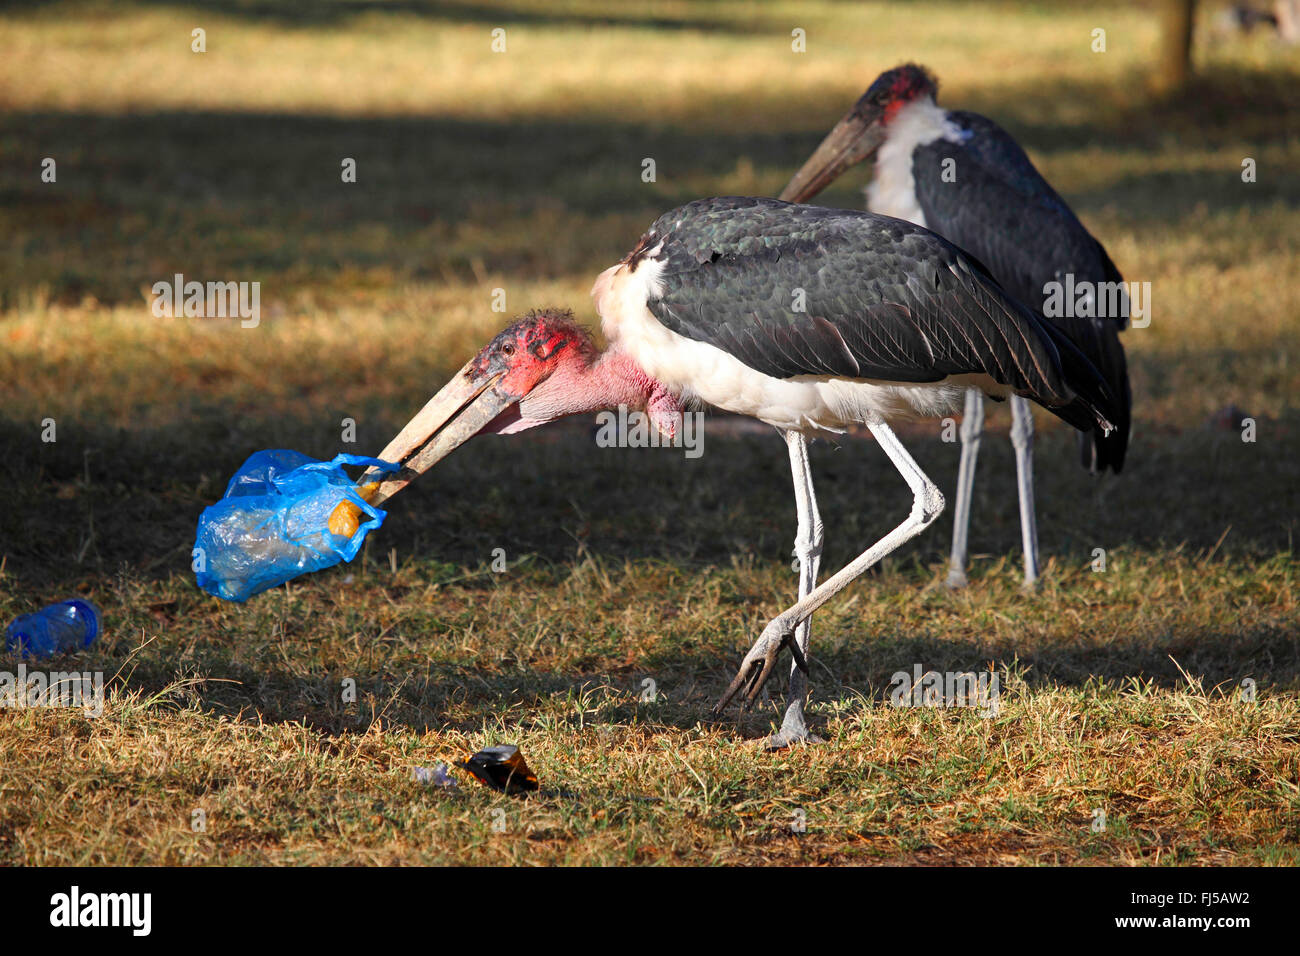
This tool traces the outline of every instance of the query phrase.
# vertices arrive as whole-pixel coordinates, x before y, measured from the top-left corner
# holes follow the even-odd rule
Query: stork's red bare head
[[[888,124],[900,108],[922,97],[936,98],[937,92],[937,81],[927,69],[917,64],[906,64],[880,74],[854,107],[855,112],[867,113],[872,110],[883,110],[883,121]]]
[[[548,309],[532,311],[513,322],[484,347],[470,364],[473,379],[483,380],[501,374],[500,387],[510,393],[523,397],[552,375],[563,363],[580,362],[585,364],[593,358],[596,351],[589,334],[573,320],[572,313],[566,310]]]
[[[781,199],[793,202],[808,202],[847,169],[873,156],[887,138],[889,125],[905,105],[927,98],[933,100],[937,93],[937,82],[929,71],[917,64],[906,64],[881,74],[831,131],[780,194]]]

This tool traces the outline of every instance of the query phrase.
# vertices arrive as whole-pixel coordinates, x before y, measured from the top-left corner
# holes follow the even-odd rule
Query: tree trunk
[[[1155,73],[1152,79],[1154,89],[1160,93],[1176,93],[1185,87],[1192,73],[1191,54],[1196,0],[1163,0],[1161,12],[1161,50]]]

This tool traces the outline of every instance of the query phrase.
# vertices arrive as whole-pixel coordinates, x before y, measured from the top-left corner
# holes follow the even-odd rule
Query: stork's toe
[[[721,714],[736,695],[741,692],[742,709],[748,709],[773,673],[782,649],[789,647],[799,668],[806,672],[807,667],[805,658],[794,637],[794,631],[779,618],[769,624],[741,663],[736,676],[713,709],[715,716]]]

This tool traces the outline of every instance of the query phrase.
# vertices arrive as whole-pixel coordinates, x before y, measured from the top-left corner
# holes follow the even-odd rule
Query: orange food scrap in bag
[[[332,512],[328,521],[328,528],[331,534],[336,535],[350,539],[357,531],[363,514],[355,504],[349,501],[343,501]],[[370,482],[357,488],[357,493],[368,502],[378,486],[379,482]]]

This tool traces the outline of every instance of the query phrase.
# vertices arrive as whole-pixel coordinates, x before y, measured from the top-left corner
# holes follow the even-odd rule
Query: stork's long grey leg
[[[769,623],[744,659],[737,675],[714,709],[719,714],[734,696],[743,689],[745,703],[751,702],[771,674],[782,647],[790,647],[797,661],[803,665],[804,657],[794,637],[797,626],[865,571],[930,525],[944,509],[944,499],[938,488],[922,471],[886,424],[880,422],[867,425],[914,493],[914,504],[906,519],[855,559]]]
[[[961,449],[954,518],[954,526],[949,570],[946,583],[949,588],[963,588],[968,583],[966,571],[968,556],[967,546],[972,494],[977,460],[984,426],[984,397],[978,389],[971,388],[966,391],[963,419],[959,432]]]
[[[801,433],[786,431],[784,436],[788,446],[797,511],[797,531],[793,553],[798,561],[799,585],[799,601],[806,599],[816,586],[824,536],[824,528],[817,506],[805,438]],[[780,731],[768,738],[767,749],[780,749],[798,742],[821,742],[819,738],[809,732],[803,711],[807,694],[807,673],[797,662],[792,662],[786,710]],[[810,615],[798,624],[795,631],[795,641],[806,662],[810,641],[811,619]]]
[[[1019,396],[1011,396],[1012,421],[1011,436],[1016,456],[1017,480],[1024,561],[1024,588],[1035,587],[1039,572],[1039,558],[1033,483],[1033,448],[1034,428],[1031,408],[1028,400]]]

